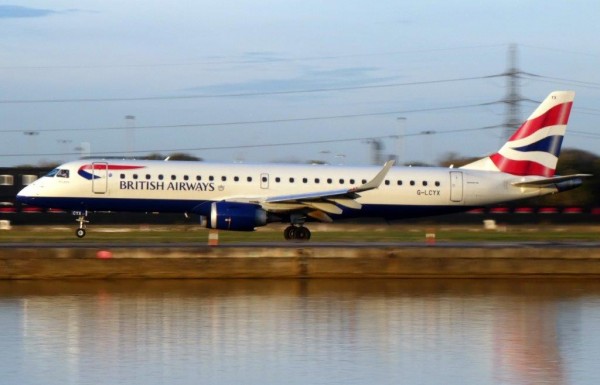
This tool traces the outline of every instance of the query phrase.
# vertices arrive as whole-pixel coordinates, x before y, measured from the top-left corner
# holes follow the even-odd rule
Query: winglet
[[[355,193],[375,189],[379,187],[385,178],[391,168],[394,164],[395,160],[389,160],[372,180],[362,185],[355,188],[349,190],[349,192]]]

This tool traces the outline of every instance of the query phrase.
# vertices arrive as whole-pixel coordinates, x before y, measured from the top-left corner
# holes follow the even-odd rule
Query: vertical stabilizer
[[[464,166],[461,168],[478,170],[497,171],[522,176],[528,175],[550,177],[555,174],[557,162],[575,94],[573,91],[555,91],[548,96],[502,147],[499,151],[494,154]]]

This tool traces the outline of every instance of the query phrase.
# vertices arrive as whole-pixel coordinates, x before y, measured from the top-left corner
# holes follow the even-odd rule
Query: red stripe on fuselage
[[[91,169],[98,170],[130,170],[135,169],[146,168],[143,166],[119,165],[109,165],[103,164],[99,163],[101,164],[88,164],[81,167],[80,170],[93,170]]]

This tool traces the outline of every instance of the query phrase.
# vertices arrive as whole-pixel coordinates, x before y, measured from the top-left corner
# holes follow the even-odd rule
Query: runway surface
[[[379,248],[383,249],[424,248],[454,249],[459,248],[469,249],[478,248],[482,249],[519,248],[544,249],[553,248],[557,249],[566,248],[570,249],[577,248],[600,248],[600,241],[592,242],[580,242],[576,241],[570,242],[533,242],[437,242],[433,243],[419,242],[375,242],[353,243],[331,242],[255,242],[222,244],[217,246],[210,246],[205,243],[194,242],[180,243],[150,242],[129,243],[109,242],[64,242],[18,243],[11,242],[5,243],[0,243],[0,249],[38,249],[61,248],[87,249],[110,248],[118,248],[125,249],[130,248],[141,249],[164,248],[193,249],[204,248],[208,249],[213,248],[251,248],[261,249],[265,248],[296,249],[300,248],[313,249],[325,249],[329,248],[344,249]]]

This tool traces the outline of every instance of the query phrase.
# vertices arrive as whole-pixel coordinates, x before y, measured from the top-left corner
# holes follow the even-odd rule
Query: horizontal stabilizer
[[[553,177],[551,178],[538,179],[529,181],[516,182],[512,183],[513,186],[518,187],[522,187],[539,188],[555,186],[556,185],[567,182],[576,181],[581,182],[583,178],[591,177],[591,174],[573,174],[573,175]]]

